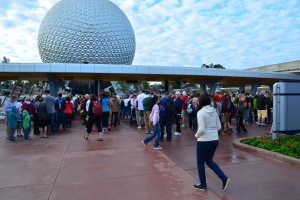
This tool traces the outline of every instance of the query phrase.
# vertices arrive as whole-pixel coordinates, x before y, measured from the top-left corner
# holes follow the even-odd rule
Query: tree
[[[201,68],[214,68],[225,69],[225,67],[224,67],[220,64],[215,64],[211,63],[210,65],[204,64],[201,65]]]
[[[3,63],[10,63],[10,59],[5,56],[4,55],[2,62]]]

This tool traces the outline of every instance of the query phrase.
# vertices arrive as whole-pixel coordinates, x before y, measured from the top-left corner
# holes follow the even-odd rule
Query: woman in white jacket
[[[217,148],[218,144],[218,130],[221,129],[221,125],[216,109],[210,106],[211,102],[210,98],[206,95],[201,95],[199,98],[199,110],[197,114],[198,129],[195,136],[197,139],[197,164],[200,183],[193,186],[195,188],[206,192],[207,188],[205,170],[204,163],[206,163],[216,174],[222,181],[223,185],[222,190],[224,191],[227,189],[230,178],[227,177],[220,168],[213,160],[214,154]]]

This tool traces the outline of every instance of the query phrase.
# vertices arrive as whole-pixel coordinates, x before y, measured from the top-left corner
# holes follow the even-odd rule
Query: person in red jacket
[[[72,102],[70,97],[68,95],[66,98],[66,107],[65,111],[66,119],[66,128],[71,128],[72,122],[71,124],[72,120],[72,115],[74,107],[74,103]]]

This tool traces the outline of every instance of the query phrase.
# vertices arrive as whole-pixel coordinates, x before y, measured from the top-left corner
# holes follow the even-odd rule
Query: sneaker
[[[197,184],[193,186],[195,187],[193,188],[203,191],[207,191],[207,187],[203,186],[199,185],[201,184]]]
[[[137,127],[140,129],[143,127],[139,126]]]
[[[86,140],[88,140],[88,136],[85,135],[84,138]]]
[[[182,123],[181,127],[185,127],[184,123],[183,125]]]
[[[29,139],[25,140],[25,139],[22,141],[27,142],[29,141]]]
[[[160,146],[156,147],[154,147],[154,149],[158,149],[159,150],[163,148]]]
[[[147,147],[147,143],[146,143],[143,141],[141,141],[145,147],[146,149]]]
[[[178,131],[178,135],[181,135],[180,131],[179,133]]]
[[[180,133],[176,132],[175,131],[174,135],[178,135]]]
[[[245,131],[241,134],[247,134],[249,132]]]
[[[262,124],[259,126],[263,127],[266,127],[266,124]]]
[[[223,182],[223,185],[222,190],[224,191],[228,188],[229,182],[232,180],[229,178],[227,178],[221,182]]]

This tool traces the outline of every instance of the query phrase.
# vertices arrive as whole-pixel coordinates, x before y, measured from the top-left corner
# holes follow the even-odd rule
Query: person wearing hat
[[[185,91],[183,91],[181,99],[182,101],[182,108],[181,117],[182,121],[181,119],[181,125],[182,123],[181,127],[185,127],[185,125],[187,125],[186,119],[188,119],[188,114],[186,110],[187,106],[188,95],[187,94]]]
[[[216,89],[214,97],[216,97],[217,102],[221,102],[221,98],[219,94],[220,92],[221,91],[217,90]]]

